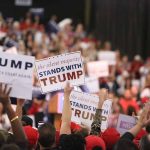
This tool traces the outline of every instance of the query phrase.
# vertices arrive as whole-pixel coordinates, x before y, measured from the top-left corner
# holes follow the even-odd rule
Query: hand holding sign
[[[64,89],[64,93],[65,95],[69,95],[70,97],[70,94],[73,89],[73,87],[71,87],[69,82],[67,82],[65,88]]]
[[[62,114],[62,122],[60,132],[60,134],[70,134],[71,132],[70,126],[71,118],[71,113],[72,115],[71,108],[70,99],[69,99],[71,91],[72,91],[72,86],[71,88],[69,83],[67,83],[64,90],[64,100]]]
[[[104,88],[100,90],[99,95],[99,99],[98,108],[101,109],[104,102],[107,98],[108,94],[108,90]]]
[[[65,86],[66,81],[68,81],[73,85],[80,85],[84,84],[84,76],[82,60],[80,52],[71,52],[73,53],[68,53],[51,57],[36,61],[36,68],[42,91],[42,93],[45,93],[62,89],[64,89],[64,84]]]

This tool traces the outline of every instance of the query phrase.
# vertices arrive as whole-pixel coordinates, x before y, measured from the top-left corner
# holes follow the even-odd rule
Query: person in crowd
[[[84,138],[80,135],[76,134],[71,134],[71,130],[70,126],[71,122],[71,106],[69,96],[70,98],[70,94],[73,88],[72,87],[71,88],[69,83],[68,82],[64,90],[64,101],[62,115],[62,119],[60,131],[60,139],[59,143],[61,150],[85,150],[86,142]]]
[[[45,123],[41,125],[38,129],[39,135],[38,142],[39,146],[39,150],[56,150],[54,149],[58,150],[54,147],[56,146],[55,143],[55,139],[56,135],[55,137],[56,132],[55,128],[52,124],[48,123]]]
[[[126,89],[126,90],[124,94],[124,98],[121,98],[119,102],[123,109],[124,113],[127,113],[127,110],[129,106],[132,106],[136,111],[137,113],[139,111],[139,107],[137,103],[133,98],[131,94],[131,90],[130,89]]]
[[[0,100],[2,104],[4,109],[5,109],[7,114],[10,121],[13,134],[14,140],[14,144],[18,145],[20,148],[25,149],[27,148],[27,139],[22,126],[21,121],[17,115],[16,114],[11,105],[11,103],[9,99],[9,95],[11,91],[11,88],[8,88],[7,84],[4,84],[0,83]],[[7,141],[5,141],[6,143],[7,145]],[[24,145],[24,147],[21,146]]]
[[[150,124],[150,103],[147,103],[143,109],[143,110],[138,121],[136,125],[123,135],[120,139],[116,144],[114,148],[114,150],[121,150],[119,149],[126,150],[138,150],[138,148],[133,142],[133,140],[141,130],[144,126],[145,127]],[[143,136],[141,140],[139,145],[140,149],[141,150],[147,150],[150,148],[146,146],[148,146],[150,142],[148,137],[150,136],[148,135],[144,136]]]

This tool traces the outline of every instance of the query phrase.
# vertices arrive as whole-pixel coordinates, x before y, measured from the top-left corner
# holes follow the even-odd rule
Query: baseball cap
[[[23,128],[27,137],[29,144],[30,147],[36,146],[39,136],[38,130],[35,129],[30,126],[24,126]]]
[[[113,147],[120,138],[120,133],[114,128],[109,128],[105,130],[101,135],[102,139],[104,140],[107,148],[109,149],[113,148]]]
[[[86,140],[86,150],[92,150],[93,148],[98,146],[102,148],[102,150],[106,150],[106,146],[104,140],[100,137],[94,135],[90,135],[85,138]]]

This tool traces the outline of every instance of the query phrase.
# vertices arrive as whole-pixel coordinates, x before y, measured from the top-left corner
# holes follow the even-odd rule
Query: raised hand
[[[140,116],[137,124],[143,127],[148,126],[146,125],[150,124],[150,103],[146,103],[144,108],[143,109],[143,110]]]
[[[7,84],[4,84],[0,83],[0,101],[3,105],[4,107],[8,107],[6,106],[10,104],[9,95],[11,91],[11,90],[10,86],[9,89]]]
[[[99,109],[103,107],[102,106],[104,102],[107,98],[108,96],[108,90],[104,88],[100,90],[99,95],[99,100],[98,107]]]

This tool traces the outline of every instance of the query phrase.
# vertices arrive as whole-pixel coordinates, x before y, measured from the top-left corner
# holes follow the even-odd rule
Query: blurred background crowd
[[[1,12],[0,17],[0,50],[3,51],[11,47],[16,47],[18,54],[21,54],[35,56],[36,59],[42,59],[48,57],[53,56],[64,53],[69,52],[81,51],[84,63],[84,67],[87,78],[88,74],[86,63],[93,61],[98,61],[98,53],[101,51],[114,51],[116,56],[116,65],[109,65],[109,72],[110,72],[108,77],[98,78],[99,88],[107,88],[112,95],[114,99],[113,106],[113,111],[112,115],[110,119],[110,126],[115,126],[117,119],[118,114],[121,113],[132,115],[133,111],[137,116],[143,104],[149,100],[150,96],[150,57],[143,59],[139,54],[135,55],[132,60],[128,58],[130,54],[123,55],[119,49],[112,49],[111,41],[106,41],[102,42],[94,37],[94,35],[86,31],[83,24],[79,23],[76,25],[73,24],[73,20],[70,18],[66,18],[58,22],[58,18],[56,15],[52,15],[49,21],[43,24],[39,15],[34,15],[30,12],[27,12],[23,18],[25,19],[16,20],[12,18],[5,18]],[[36,126],[39,121],[49,121],[53,122],[53,114],[48,113],[48,106],[49,100],[58,92],[47,93],[49,94],[43,95],[41,94],[39,85],[37,77],[35,71],[33,82],[33,101],[26,101],[24,107],[24,114],[33,115],[36,119]],[[85,86],[80,89],[86,92],[90,92],[89,88]],[[13,103],[16,103],[14,98],[12,98]]]
[[[23,128],[27,136],[30,147],[29,149],[46,150],[43,146],[48,145],[47,150],[52,150],[54,146],[61,144],[67,147],[70,142],[72,147],[68,149],[65,148],[60,150],[74,150],[74,143],[71,141],[82,143],[85,148],[85,138],[87,142],[86,146],[94,144],[100,143],[100,147],[86,149],[89,150],[111,150],[118,140],[122,145],[114,150],[122,150],[123,146],[127,150],[130,148],[138,149],[131,141],[137,136],[139,147],[139,140],[142,139],[141,145],[147,145],[147,148],[140,149],[145,150],[149,150],[150,144],[149,139],[150,127],[149,120],[150,112],[149,114],[150,107],[148,103],[150,99],[150,45],[149,41],[150,37],[149,20],[150,1],[146,0],[139,0],[133,1],[121,0],[78,0],[74,1],[66,0],[42,0],[28,0],[28,4],[26,0],[16,0],[12,1],[6,0],[0,6],[0,52],[5,52],[9,50],[15,54],[34,56],[36,60],[42,59],[53,56],[70,52],[80,51],[82,56],[85,75],[85,85],[77,87],[75,85],[75,90],[98,95],[100,90],[104,88],[108,90],[104,92],[101,96],[109,91],[109,98],[113,99],[112,112],[109,118],[109,127],[104,134],[100,131],[101,119],[101,113],[98,115],[98,109],[102,113],[102,108],[98,106],[94,119],[91,129],[94,128],[94,134],[103,138],[90,137],[89,132],[84,126],[73,123],[69,124],[71,119],[71,114],[64,103],[64,113],[55,115],[51,110],[51,101],[58,98],[62,103],[64,96],[64,90],[50,92],[46,94],[42,94],[37,75],[36,70],[34,70],[33,79],[32,100],[24,100],[11,97],[11,103],[16,113],[9,107],[7,107],[7,102],[8,94],[6,94],[6,90],[2,91],[2,86],[0,83],[0,146],[3,146],[3,140],[7,143],[11,143],[13,138],[7,138],[2,131],[2,129],[9,131],[12,127],[15,139],[22,139],[23,143],[27,143]],[[109,63],[109,75],[106,77],[93,78],[89,75],[88,64],[90,62],[99,61],[99,54],[102,52],[113,52],[115,59],[115,63]],[[131,140],[123,143],[119,140],[121,136],[115,128],[120,114],[139,117],[140,121],[127,132],[123,138]],[[73,133],[67,140],[65,139],[59,141],[60,135],[65,134],[60,128],[67,119],[69,126],[65,131],[70,128],[72,133],[81,132],[82,138]],[[20,149],[23,149],[19,142]],[[20,118],[22,122],[19,125]],[[104,98],[100,103],[105,101]],[[145,130],[141,129],[146,126]],[[59,94],[61,96],[55,96]],[[57,133],[54,127],[56,127]]]

